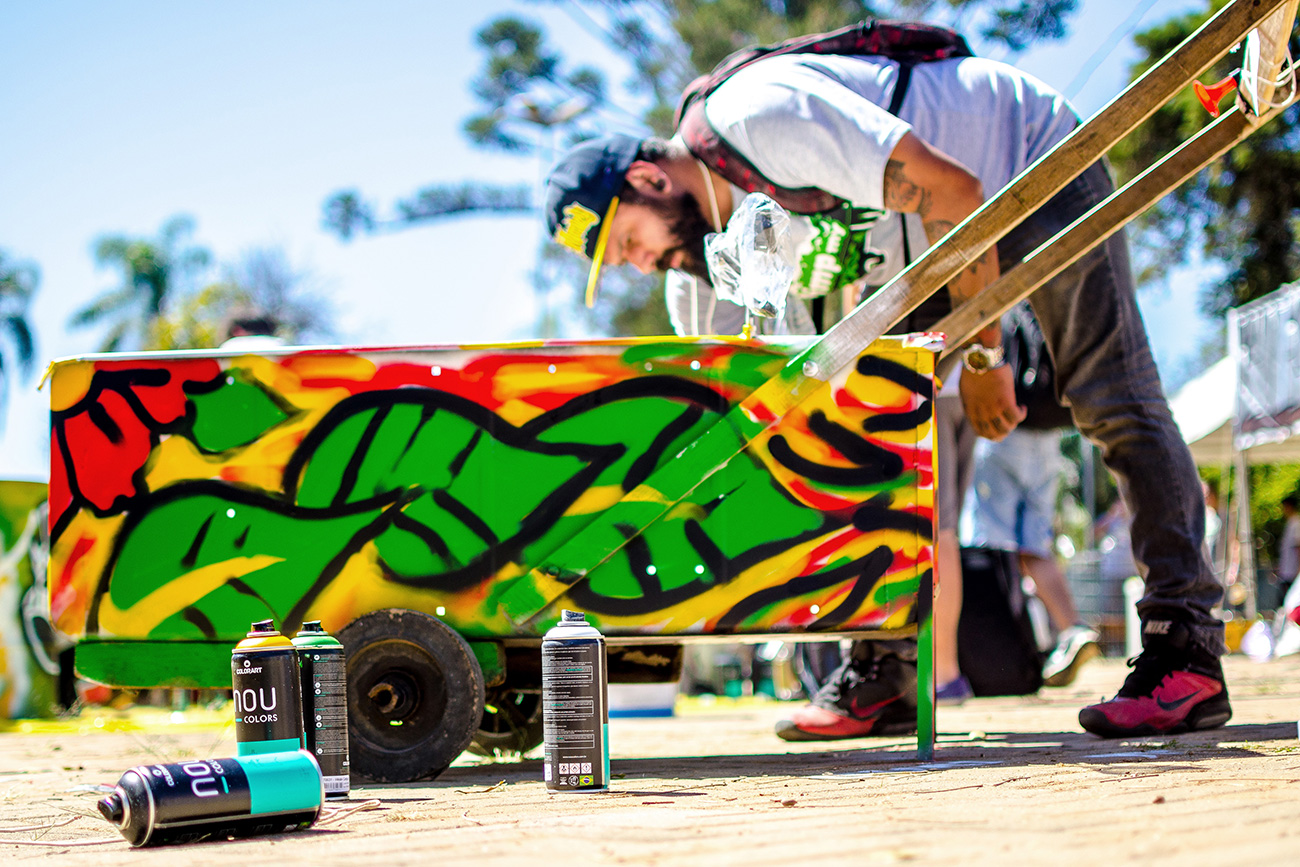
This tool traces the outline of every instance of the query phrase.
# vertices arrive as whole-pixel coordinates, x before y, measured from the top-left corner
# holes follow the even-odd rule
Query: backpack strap
[[[893,93],[887,110],[891,115],[898,116],[909,86],[914,63],[904,60],[899,60],[898,73]]]
[[[679,124],[678,133],[692,154],[731,183],[748,193],[759,192],[769,196],[788,211],[801,214],[813,214],[832,210],[843,204],[844,200],[816,187],[794,188],[780,187],[770,181],[718,134],[707,120],[704,113],[704,100],[693,101],[685,110]]]

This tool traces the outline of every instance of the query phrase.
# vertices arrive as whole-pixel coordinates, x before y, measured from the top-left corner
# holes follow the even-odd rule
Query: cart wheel
[[[540,686],[518,688],[506,686],[489,690],[485,701],[483,715],[469,749],[470,753],[491,758],[501,754],[523,754],[542,743],[544,737],[541,692]]]
[[[337,633],[347,652],[348,712],[351,768],[359,774],[379,782],[404,782],[437,776],[470,744],[483,713],[484,689],[481,667],[464,639],[438,619],[416,611],[392,609],[365,614]]]

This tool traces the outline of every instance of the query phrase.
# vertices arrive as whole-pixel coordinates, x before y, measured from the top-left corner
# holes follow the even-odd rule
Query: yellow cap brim
[[[595,246],[585,294],[585,300],[587,308],[593,308],[599,279],[599,274],[604,258],[607,243],[614,215],[620,200],[615,196],[611,200],[601,225]]]

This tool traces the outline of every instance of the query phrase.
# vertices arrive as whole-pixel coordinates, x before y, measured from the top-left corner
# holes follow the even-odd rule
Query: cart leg
[[[934,639],[933,630],[933,596],[934,590],[933,569],[923,574],[918,590],[917,683],[917,745],[918,761],[929,761],[934,757],[936,728],[935,721]]]

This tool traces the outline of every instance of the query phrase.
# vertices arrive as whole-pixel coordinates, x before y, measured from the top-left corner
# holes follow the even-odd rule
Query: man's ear
[[[647,195],[668,193],[672,188],[672,183],[667,173],[654,162],[639,160],[633,162],[629,167],[625,176],[625,181],[639,193]]]

